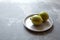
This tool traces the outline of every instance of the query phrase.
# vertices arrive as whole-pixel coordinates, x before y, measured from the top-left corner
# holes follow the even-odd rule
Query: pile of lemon
[[[42,23],[47,21],[49,18],[49,16],[47,12],[43,11],[41,12],[36,15],[31,16],[30,18],[32,22],[34,25],[38,25],[42,24]]]

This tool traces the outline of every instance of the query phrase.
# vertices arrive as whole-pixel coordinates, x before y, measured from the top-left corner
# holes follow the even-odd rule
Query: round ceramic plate
[[[28,29],[32,31],[40,32],[45,31],[51,28],[53,24],[53,22],[51,18],[49,16],[49,19],[45,22],[41,24],[38,26],[34,26],[30,19],[31,16],[36,15],[38,14],[33,14],[28,16],[24,19],[24,26]]]

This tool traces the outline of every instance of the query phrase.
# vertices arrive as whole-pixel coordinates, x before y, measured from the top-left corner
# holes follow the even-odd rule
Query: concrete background
[[[60,40],[60,0],[0,0],[0,40]],[[50,17],[51,15],[51,19],[52,18],[54,23],[52,28],[49,30],[45,32],[39,33],[29,31],[24,27],[23,22],[24,18],[29,15],[31,14],[38,13],[41,11],[47,11],[49,15]]]

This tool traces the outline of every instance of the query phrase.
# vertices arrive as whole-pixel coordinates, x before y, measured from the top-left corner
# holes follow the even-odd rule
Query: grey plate
[[[34,26],[30,19],[31,16],[36,15],[38,14],[33,14],[28,16],[27,16],[24,21],[24,26],[28,29],[32,31],[40,32],[45,31],[51,28],[53,24],[53,22],[51,18],[49,16],[49,19],[45,22],[41,24],[38,26]]]

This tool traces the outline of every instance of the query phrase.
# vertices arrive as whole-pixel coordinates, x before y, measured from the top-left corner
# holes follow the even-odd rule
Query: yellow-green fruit
[[[30,18],[33,24],[36,25],[40,25],[43,21],[44,20],[40,17],[42,16],[35,15]]]
[[[47,21],[47,20],[49,17],[48,13],[43,11],[42,12],[41,11],[39,15],[42,17],[43,21],[43,22]]]

